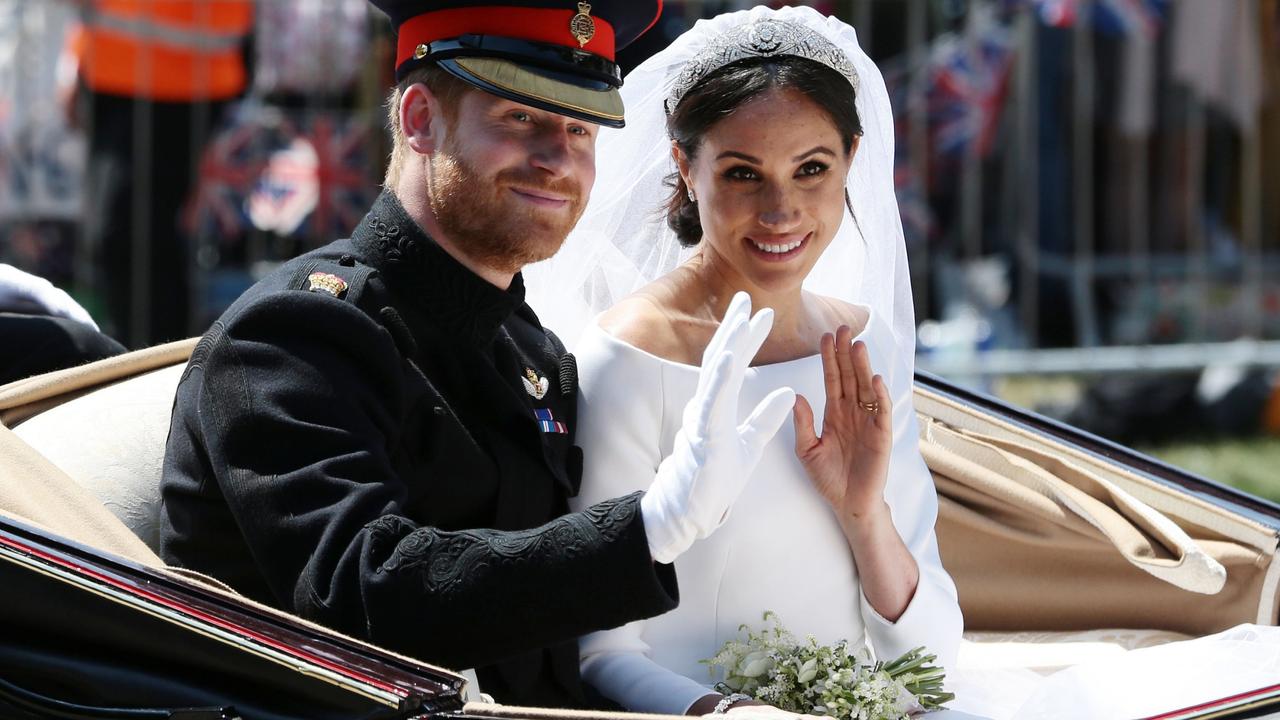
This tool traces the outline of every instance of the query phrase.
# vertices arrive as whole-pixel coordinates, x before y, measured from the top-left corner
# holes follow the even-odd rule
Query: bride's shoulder
[[[600,329],[610,336],[641,351],[660,357],[667,358],[677,338],[673,328],[670,313],[657,303],[653,297],[641,291],[621,300],[599,316],[596,322]]]
[[[685,364],[697,364],[701,350],[692,346],[688,316],[676,308],[667,288],[662,283],[654,283],[621,300],[597,318],[597,324],[601,330],[610,336],[645,353],[662,359]]]
[[[855,336],[862,332],[871,322],[871,312],[868,307],[847,302],[843,300],[827,296],[813,295],[824,318],[826,326],[833,329],[841,325],[847,325],[852,329]]]

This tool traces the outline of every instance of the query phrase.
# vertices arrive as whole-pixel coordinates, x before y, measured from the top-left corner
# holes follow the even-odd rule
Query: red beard
[[[431,159],[430,206],[436,221],[452,241],[471,258],[489,267],[514,273],[520,271],[524,266],[550,257],[558,250],[582,213],[585,203],[577,186],[569,178],[547,183],[536,171],[504,170],[491,177],[484,176],[454,153],[439,153]],[[568,198],[568,206],[560,208],[540,208],[515,197],[513,187]]]

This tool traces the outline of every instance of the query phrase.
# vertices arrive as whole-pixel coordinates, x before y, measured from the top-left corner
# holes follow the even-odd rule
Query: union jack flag
[[[370,124],[365,118],[350,114],[312,113],[289,124],[291,144],[306,143],[314,152],[314,164],[307,162],[297,164],[292,171],[276,178],[314,186],[316,201],[314,207],[305,220],[290,234],[299,237],[309,237],[318,242],[326,242],[337,237],[348,235],[360,222],[378,193],[369,160]],[[260,188],[267,183],[264,175]]]
[[[225,241],[236,240],[255,230],[309,240],[316,244],[351,233],[378,193],[368,148],[373,124],[364,117],[349,113],[324,111],[290,114],[256,108],[242,113],[208,145],[201,160],[197,187],[185,214],[185,223],[192,231],[204,231]]]
[[[904,57],[880,63],[894,114],[895,126],[895,188],[908,244],[920,244],[936,232],[937,223],[928,201],[931,183],[946,176],[948,169],[972,149],[981,156],[989,155],[998,130],[1014,55],[1014,41],[1009,27],[992,15],[981,18],[972,32],[940,36],[933,42],[924,67],[911,68]],[[920,150],[910,143],[912,119],[926,118],[929,176],[923,177],[913,168],[911,153]],[[926,86],[922,97],[910,93],[912,73],[924,75]]]
[[[960,36],[945,38],[935,46],[931,62],[928,101],[932,141],[935,153],[946,156],[960,155],[973,142],[980,157],[989,153],[999,123],[1000,113],[1004,103],[1013,56],[1013,39],[1008,27],[1000,23],[990,23],[971,39]]]
[[[1152,39],[1160,30],[1168,9],[1168,0],[1094,0],[1086,6],[1089,22],[1096,31],[1114,35],[1137,33]],[[1082,15],[1081,0],[1029,0],[1043,23],[1052,27],[1074,27]]]
[[[1005,24],[990,22],[971,35],[947,35],[936,39],[928,57],[928,66],[914,70],[926,74],[925,108],[908,107],[913,99],[909,91],[910,75],[904,59],[882,63],[883,72],[894,113],[899,165],[904,161],[910,129],[909,118],[924,113],[927,118],[931,161],[949,161],[960,156],[975,142],[978,154],[985,156],[991,149],[1004,103],[1014,52],[1013,35]]]
[[[183,212],[183,224],[193,236],[209,236],[227,240],[240,239],[250,226],[244,208],[247,195],[263,165],[262,130],[257,123],[237,117],[207,145],[200,159],[196,187]]]

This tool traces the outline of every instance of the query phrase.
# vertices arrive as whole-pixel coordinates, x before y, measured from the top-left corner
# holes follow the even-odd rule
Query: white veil
[[[847,212],[835,238],[804,283],[807,290],[869,307],[893,331],[898,359],[914,366],[914,318],[903,232],[893,185],[894,134],[892,113],[882,74],[859,46],[854,28],[807,7],[755,8],[699,21],[670,45],[627,75],[622,89],[627,118],[624,130],[601,128],[597,146],[597,177],[584,215],[555,257],[524,269],[528,300],[545,326],[553,330],[572,350],[582,330],[600,311],[685,261],[697,248],[682,248],[665,222],[664,204],[671,190],[663,181],[674,169],[665,123],[664,99],[681,68],[714,38],[730,28],[768,17],[810,27],[844,51],[856,69],[859,83],[856,104],[864,132],[846,184],[857,222]]]

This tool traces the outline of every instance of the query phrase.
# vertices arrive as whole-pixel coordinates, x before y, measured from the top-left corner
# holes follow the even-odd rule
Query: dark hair
[[[747,102],[771,90],[787,89],[801,92],[826,112],[840,134],[846,154],[851,150],[855,137],[862,134],[861,122],[856,110],[854,89],[846,78],[830,67],[802,57],[786,55],[738,60],[719,68],[706,76],[685,95],[667,119],[668,134],[690,160],[694,158],[705,134],[711,127]],[[696,245],[703,236],[696,204],[688,199],[688,190],[678,170],[665,180],[673,190],[666,206],[668,224],[684,247]]]

